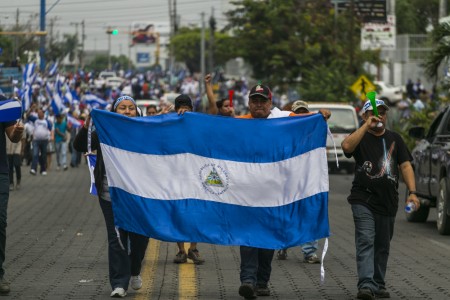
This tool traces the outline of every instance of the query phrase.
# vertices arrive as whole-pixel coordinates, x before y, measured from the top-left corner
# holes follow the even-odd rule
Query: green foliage
[[[180,62],[184,62],[190,71],[192,73],[200,71],[201,61],[200,63],[201,48],[201,29],[197,28],[192,28],[182,27],[171,40],[174,50],[175,59]],[[234,39],[227,34],[224,33],[214,32],[214,41],[213,50],[214,60],[216,65],[223,65],[230,59],[236,57],[236,51],[234,45]],[[209,41],[208,37],[210,36],[209,30],[205,30],[205,62],[208,60],[208,55]]]
[[[434,27],[438,25],[439,3],[439,0],[396,0],[397,34],[426,34],[427,25],[433,25]]]
[[[100,71],[103,70],[108,69],[108,55],[98,55],[94,57],[94,58],[90,63],[85,66],[88,70]],[[124,55],[119,55],[121,56],[111,56],[111,64],[114,65],[119,64],[120,68],[127,69],[130,62],[131,67],[132,66],[133,66],[131,62],[129,61],[128,57]]]
[[[434,48],[427,59],[425,66],[426,70],[426,74],[432,78],[436,78],[440,71],[440,67],[443,62],[447,62],[450,55],[450,23],[442,23],[434,29],[432,33],[432,37]]]
[[[292,0],[282,0],[260,1],[243,0],[233,2],[238,8],[227,13],[233,34],[236,38],[236,46],[239,50],[238,54],[244,58],[253,68],[254,77],[270,83],[272,87],[277,86],[281,89],[296,86],[302,98],[309,101],[328,101],[353,100],[354,96],[349,93],[349,88],[358,77],[364,73],[363,64],[367,62],[374,64],[379,64],[379,54],[373,51],[367,51],[363,52],[359,50],[359,23],[350,12],[340,14],[336,17],[333,5],[327,0],[306,1]]]

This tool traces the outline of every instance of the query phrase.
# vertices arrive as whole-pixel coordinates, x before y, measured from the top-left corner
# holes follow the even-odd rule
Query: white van
[[[330,171],[338,171],[336,161],[336,155],[339,163],[339,169],[344,169],[350,174],[354,172],[355,165],[354,158],[347,158],[344,154],[341,145],[342,141],[351,133],[359,127],[358,117],[354,107],[346,104],[326,103],[311,103],[307,106],[311,112],[317,112],[318,110],[323,108],[331,111],[331,117],[327,122],[333,137],[334,142],[336,146],[336,153],[335,153],[333,141],[328,136],[326,145],[328,164]]]

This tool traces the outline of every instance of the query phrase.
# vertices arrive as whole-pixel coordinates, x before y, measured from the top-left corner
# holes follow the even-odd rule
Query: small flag
[[[91,153],[87,155],[87,159],[90,175],[90,191],[89,189],[90,194],[95,195],[97,195],[97,192],[95,184],[94,170],[96,162],[96,155]]]
[[[22,110],[21,104],[18,100],[10,99],[12,100],[8,100],[2,101],[0,103],[0,122],[5,122],[14,121],[21,118]]]

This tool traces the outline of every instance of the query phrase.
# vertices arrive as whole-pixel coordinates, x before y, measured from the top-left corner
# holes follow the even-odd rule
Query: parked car
[[[436,207],[437,215],[437,228],[439,233],[443,235],[450,235],[450,106],[449,106],[437,116],[432,123],[427,133],[424,127],[414,127],[409,130],[409,135],[419,141],[412,151],[413,160],[412,164],[414,169],[417,194],[421,202],[419,210],[406,214],[406,219],[411,222],[425,222],[429,215],[429,211],[431,207]]]
[[[403,88],[400,86],[394,86],[390,84],[388,84],[382,81],[374,81],[374,83],[377,89],[377,98],[384,101],[389,105],[394,105],[403,99]]]
[[[331,111],[331,117],[327,122],[333,137],[333,141],[329,136],[327,140],[326,148],[328,165],[331,172],[338,171],[336,160],[337,157],[339,164],[339,168],[343,168],[349,174],[354,172],[355,164],[354,158],[347,158],[344,154],[341,145],[342,141],[351,133],[356,130],[359,126],[357,115],[354,107],[346,104],[314,103],[309,103],[308,107],[311,112],[317,112],[323,108]],[[336,147],[336,153],[335,151],[334,144]]]
[[[145,115],[146,117],[147,106],[151,105],[155,105],[159,111],[160,105],[160,100],[154,100],[156,99],[151,100],[143,99],[139,99],[135,101],[137,105],[140,109],[144,117]]]
[[[107,87],[114,88],[112,89],[118,88],[124,83],[124,79],[120,77],[108,77],[107,79],[106,77],[105,83],[106,87]]]

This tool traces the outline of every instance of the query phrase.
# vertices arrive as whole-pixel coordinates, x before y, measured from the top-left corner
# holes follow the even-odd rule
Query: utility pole
[[[447,16],[447,0],[440,0],[439,5],[439,18],[442,18]]]
[[[73,25],[75,25],[76,31],[75,36],[76,34],[76,58],[75,71],[79,70],[78,69],[80,59],[79,42],[78,25],[81,23],[77,22],[71,22],[68,24]]]
[[[45,35],[41,35],[40,38],[40,46],[39,50],[40,58],[40,70],[42,73],[45,69],[46,64],[45,57],[45,45],[46,39]],[[40,3],[41,3],[40,16],[40,30],[41,32],[45,32],[45,26],[46,6],[46,0],[41,0]]]
[[[203,79],[205,76],[205,24],[204,17],[205,19],[205,14],[203,11],[201,14],[201,20],[202,24],[201,31],[201,53],[200,57],[201,63],[201,77],[199,80],[199,91],[200,99],[202,99],[203,93],[203,87],[202,89],[203,83]]]
[[[82,32],[81,41],[80,61],[81,68],[84,69],[84,50],[85,44],[84,42],[86,38],[85,31],[85,23],[84,18],[81,23]]]
[[[111,34],[108,34],[108,70],[111,70]],[[109,25],[108,30],[108,32],[112,30],[112,29]]]
[[[14,56],[12,61],[16,61],[18,56],[18,36],[15,36],[14,43],[14,47],[13,56]],[[17,8],[16,15],[16,26],[15,30],[19,30],[19,8]]]
[[[214,7],[211,7],[211,15],[209,20],[210,30],[209,46],[208,61],[208,72],[212,72],[214,67],[214,56],[213,58],[214,52],[214,38],[216,26],[216,22],[214,16]]]

